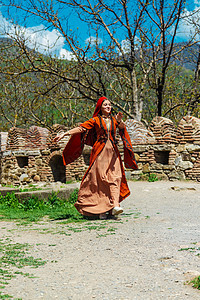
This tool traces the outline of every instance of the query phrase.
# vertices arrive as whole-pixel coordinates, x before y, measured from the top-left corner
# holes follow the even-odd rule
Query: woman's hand
[[[116,114],[116,119],[119,124],[122,120],[123,116],[122,112],[118,112],[117,116]]]
[[[67,132],[66,132],[58,136],[56,136],[53,140],[53,142],[58,142],[63,138],[68,135],[70,134]]]
[[[122,112],[118,112],[118,113],[115,118],[116,118],[118,124],[118,128],[121,129],[122,129],[126,126],[125,125],[122,119],[123,117],[123,116]]]

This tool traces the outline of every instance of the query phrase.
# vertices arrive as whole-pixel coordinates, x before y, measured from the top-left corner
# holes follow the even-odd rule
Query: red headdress
[[[64,165],[66,165],[72,162],[80,156],[82,152],[84,144],[83,143],[83,136],[84,134],[79,133],[72,136],[71,137],[66,146],[63,152],[63,161]],[[88,132],[86,137],[84,143],[88,145],[93,146],[94,142],[94,129],[89,132]],[[104,97],[100,97],[97,103],[95,110],[93,114],[93,117],[96,117],[99,113],[101,109],[101,106],[104,100],[108,98]]]
[[[104,100],[108,98],[105,97],[100,97],[102,98],[99,98],[98,102],[97,102],[95,110],[93,114],[93,117],[96,117],[99,113],[101,109],[101,106]]]

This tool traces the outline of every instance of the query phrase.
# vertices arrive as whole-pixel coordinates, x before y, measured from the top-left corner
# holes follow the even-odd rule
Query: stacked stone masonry
[[[138,165],[138,170],[126,170],[127,179],[148,179],[152,174],[156,175],[158,179],[172,180],[183,179],[188,179],[200,181],[200,119],[190,116],[185,116],[176,127],[171,120],[163,117],[155,117],[147,129],[142,122],[131,120],[126,120],[126,126],[130,136]],[[84,148],[83,153],[77,160],[67,166],[63,166],[62,152],[69,138],[68,136],[57,143],[52,142],[54,137],[69,129],[63,125],[55,124],[50,130],[32,125],[29,129],[11,128],[8,133],[4,132],[0,132],[0,183],[3,185],[19,185],[41,181],[50,182],[56,181],[69,182],[81,179],[88,168],[91,148],[87,146]],[[118,145],[123,158],[123,145],[121,140]]]

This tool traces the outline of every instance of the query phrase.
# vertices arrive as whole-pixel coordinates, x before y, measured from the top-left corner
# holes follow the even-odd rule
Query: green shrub
[[[149,182],[153,182],[158,181],[158,179],[156,175],[157,174],[151,173],[150,172],[148,179]]]
[[[191,280],[190,284],[191,283],[193,287],[200,290],[200,276],[197,277],[192,280]]]
[[[19,202],[14,193],[13,191],[12,193],[8,193],[4,196],[0,194],[0,204],[7,207],[18,208],[22,208],[23,205]]]
[[[78,197],[78,193],[79,189],[75,189],[70,195],[70,196],[68,200],[69,203],[74,204],[77,200]]]

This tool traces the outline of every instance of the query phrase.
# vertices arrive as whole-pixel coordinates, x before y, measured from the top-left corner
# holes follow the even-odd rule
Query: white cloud
[[[76,60],[76,57],[72,52],[68,51],[67,50],[62,48],[60,51],[59,56],[60,59],[72,60]]]
[[[129,40],[127,39],[123,40],[121,42],[121,47],[124,54],[127,54],[131,52],[131,45]],[[136,36],[134,41],[134,45],[135,49],[138,49],[141,43],[141,42],[137,36]],[[122,54],[118,48],[117,50],[119,53],[119,55],[123,55]]]
[[[121,42],[121,46],[124,53],[130,53],[131,49],[131,45],[129,40],[122,40]]]
[[[200,7],[198,6],[192,11],[185,9],[181,16],[182,18],[180,21],[177,33],[177,37],[181,38],[185,40],[188,40],[193,37],[194,38],[199,41],[200,37]],[[195,5],[196,4],[200,5],[200,1],[195,1]]]
[[[91,36],[85,40],[85,43],[90,44],[92,46],[97,44],[98,45],[103,43],[102,39],[101,38],[93,37],[95,36]]]
[[[74,54],[69,51],[63,48],[65,40],[63,36],[59,32],[58,30],[54,29],[51,31],[46,29],[44,25],[41,25],[33,27],[28,27],[26,28],[22,26],[16,25],[8,21],[4,18],[0,11],[0,35],[6,37],[14,39],[18,36],[25,40],[26,46],[32,49],[34,49],[41,53],[45,54],[49,54],[56,55],[58,58],[72,60],[70,59],[74,59]]]

